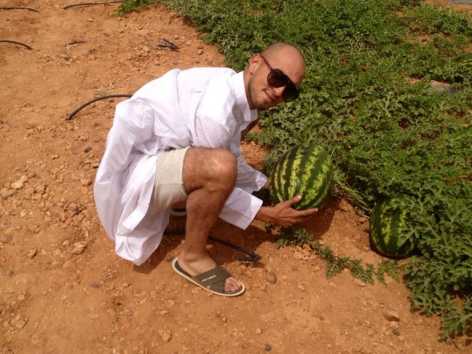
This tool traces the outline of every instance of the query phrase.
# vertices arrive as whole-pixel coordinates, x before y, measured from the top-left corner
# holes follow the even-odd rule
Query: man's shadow
[[[250,252],[256,252],[260,245],[265,242],[275,242],[280,236],[268,232],[257,222],[249,226],[246,230],[242,230],[221,220],[219,220],[210,232],[210,236],[226,241],[243,248]],[[183,241],[185,236],[185,225],[186,217],[178,216],[172,216],[169,224],[163,237],[160,245],[147,262],[140,266],[134,266],[135,271],[141,273],[149,273],[160,264],[164,261],[170,262],[176,254],[176,250]],[[300,226],[304,227],[309,233],[313,235],[313,239],[322,239],[330,226],[335,212],[338,207],[339,201],[331,198],[319,211],[314,217]],[[220,243],[209,240],[207,249],[217,264],[225,264],[237,261],[239,263],[244,256],[243,253]],[[259,262],[251,264],[254,266],[263,266],[265,259],[261,259]]]

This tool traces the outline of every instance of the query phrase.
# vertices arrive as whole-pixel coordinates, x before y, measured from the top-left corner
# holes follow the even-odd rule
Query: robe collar
[[[230,84],[236,98],[236,104],[242,114],[242,120],[247,124],[257,119],[257,109],[250,109],[246,93],[244,82],[244,72],[242,71],[231,77]]]

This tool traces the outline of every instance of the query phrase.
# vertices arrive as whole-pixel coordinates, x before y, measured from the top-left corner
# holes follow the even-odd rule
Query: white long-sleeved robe
[[[238,170],[236,185],[226,202],[219,218],[243,229],[250,225],[263,202],[250,193],[259,189],[268,181],[265,176],[248,165],[241,156],[239,147],[242,130],[257,118],[257,111],[249,109],[243,79],[243,72],[237,73],[227,68],[196,68],[186,70],[172,70],[142,87],[129,99],[119,103],[116,108],[113,125],[108,134],[105,152],[98,169],[94,186],[94,196],[99,218],[109,238],[114,240],[116,253],[121,257],[139,265],[146,261],[159,245],[169,220],[169,210],[160,210],[150,218],[149,210],[156,172],[157,152],[190,146],[195,147],[227,148],[237,156]]]

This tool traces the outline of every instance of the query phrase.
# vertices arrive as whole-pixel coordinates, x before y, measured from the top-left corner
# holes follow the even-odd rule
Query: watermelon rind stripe
[[[292,199],[295,195],[299,194],[300,186],[299,178],[303,173],[304,169],[303,168],[302,161],[305,153],[304,149],[298,148],[295,152],[291,166],[291,172],[290,170],[291,180],[290,178],[291,183],[288,184],[288,188],[287,195],[288,199]]]
[[[301,209],[305,208],[310,205],[310,201],[316,200],[319,193],[319,188],[321,184],[320,179],[323,179],[325,176],[320,171],[325,164],[328,156],[324,150],[320,150],[316,156],[316,162],[311,169],[311,173],[305,185],[310,187],[311,191],[304,191],[303,198],[302,196],[302,201],[298,204],[297,208]]]
[[[299,149],[295,148],[289,152],[289,153],[286,159],[286,161],[285,165],[286,165],[283,176],[284,186],[283,191],[283,195],[285,199],[286,200],[290,199],[290,196],[289,191],[294,188],[290,185],[294,184],[296,179],[294,178],[292,173],[293,169],[293,165],[295,161],[295,158]]]
[[[287,161],[287,157],[286,159],[288,153],[285,153],[279,160],[275,167],[274,174],[274,186],[273,191],[275,191],[275,195],[273,196],[278,200],[276,201],[280,202],[284,200],[283,191],[283,179],[284,163],[285,165]]]
[[[387,244],[386,243],[385,253],[394,257],[398,256],[397,252],[398,252],[400,247],[399,240],[400,242],[399,237],[401,230],[399,230],[400,220],[400,218],[399,213],[395,213],[391,219],[391,234],[388,236],[392,236],[396,235],[396,237],[390,237]]]
[[[314,199],[310,199],[308,195],[304,202],[300,207],[300,209],[311,208],[316,208],[320,206],[322,202],[325,198],[329,191],[332,179],[332,176],[330,163],[326,163],[322,166],[321,177],[321,184],[319,188],[314,184],[313,188],[318,191]]]
[[[300,183],[301,187],[297,194],[302,194],[302,199],[296,206],[297,209],[301,209],[303,204],[306,200],[305,196],[306,192],[306,188],[310,186],[308,182],[311,175],[309,172],[314,172],[310,166],[314,165],[321,151],[320,147],[310,147],[305,149],[302,163],[302,170],[303,172],[300,177]]]
[[[380,225],[381,225],[379,237],[379,247],[381,252],[385,253],[385,251],[388,247],[390,240],[392,228],[391,219],[391,215],[389,211],[388,205],[382,203],[381,208],[381,214]]]

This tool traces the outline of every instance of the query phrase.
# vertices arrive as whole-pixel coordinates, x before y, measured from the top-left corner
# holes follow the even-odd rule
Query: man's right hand
[[[292,207],[301,200],[301,196],[296,196],[290,200],[281,202],[274,206],[268,207],[261,207],[259,211],[256,216],[256,219],[266,222],[286,227],[306,221],[318,211],[317,207],[303,210],[297,210]]]

